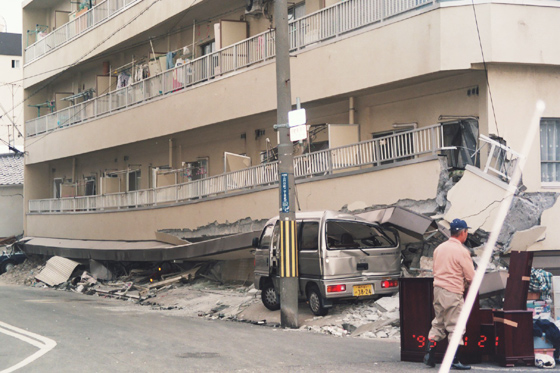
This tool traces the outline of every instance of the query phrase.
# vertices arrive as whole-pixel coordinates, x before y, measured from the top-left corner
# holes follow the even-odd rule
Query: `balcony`
[[[58,28],[26,48],[24,53],[25,61],[25,65],[45,55],[51,51],[65,44],[69,41],[94,28],[106,20],[113,17],[130,5],[143,0],[105,0],[100,3],[71,21]]]
[[[190,182],[157,188],[122,193],[66,198],[29,200],[29,212],[34,214],[51,213],[61,214],[72,213],[112,211],[123,209],[150,208],[158,206],[169,206],[191,202],[218,196],[226,196],[234,192],[247,191],[273,185],[278,183],[278,162],[270,162],[238,171],[231,172]],[[360,168],[371,171],[394,166],[425,156],[434,155],[443,147],[443,137],[442,126],[436,125],[429,127],[407,131],[350,145],[315,152],[294,157],[294,175],[297,180],[310,180]]]
[[[119,110],[136,105],[141,105],[155,98],[206,82],[214,78],[233,73],[275,57],[274,30],[270,30],[237,43],[126,87],[113,91],[101,96],[26,122],[26,136],[30,137],[75,125],[103,116],[109,115]],[[419,0],[415,1],[405,0],[347,0],[290,22],[290,48],[293,52],[320,42],[331,40],[358,29],[375,24],[422,7],[435,4],[435,0]]]

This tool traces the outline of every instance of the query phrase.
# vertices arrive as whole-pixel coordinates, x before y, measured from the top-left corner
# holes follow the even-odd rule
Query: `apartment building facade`
[[[25,124],[25,236],[99,240],[153,240],[160,230],[192,231],[204,226],[266,219],[278,213],[278,169],[275,152],[278,140],[273,127],[276,118],[275,45],[272,1],[166,0],[28,0],[23,3],[24,52]],[[522,181],[529,192],[555,192],[560,180],[556,162],[560,127],[559,81],[560,49],[553,35],[559,35],[560,2],[547,0],[521,1],[349,0],[308,0],[290,5],[291,85],[294,105],[297,97],[307,112],[309,137],[294,145],[298,209],[356,210],[403,201],[435,201],[443,172],[468,168],[486,183],[506,184],[508,166],[521,148],[538,99],[547,103],[540,135],[532,146]],[[560,238],[549,237],[549,247],[560,245]]]

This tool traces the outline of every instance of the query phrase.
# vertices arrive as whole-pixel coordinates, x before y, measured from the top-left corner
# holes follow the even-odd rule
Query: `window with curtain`
[[[560,182],[560,119],[556,118],[547,118],[541,120],[540,129],[541,173],[541,181],[545,183],[556,183]]]

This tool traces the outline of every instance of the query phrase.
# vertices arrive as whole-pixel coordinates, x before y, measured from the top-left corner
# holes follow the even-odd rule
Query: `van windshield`
[[[335,250],[354,248],[380,248],[395,247],[396,243],[378,226],[361,222],[334,220],[328,220],[326,226],[327,244],[327,248]]]

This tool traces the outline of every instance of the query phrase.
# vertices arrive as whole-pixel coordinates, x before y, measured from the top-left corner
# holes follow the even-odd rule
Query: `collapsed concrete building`
[[[23,3],[23,24],[29,35],[24,53],[25,181],[25,251],[54,255],[68,249],[67,256],[78,258],[113,253],[113,260],[128,260],[132,254],[151,260],[182,260],[211,253],[193,254],[194,247],[168,237],[169,233],[191,242],[234,234],[256,235],[265,220],[278,213],[278,162],[276,158],[277,133],[272,129],[276,116],[274,18],[271,2],[197,0],[190,3],[129,0],[112,9],[58,0],[28,0]],[[545,35],[557,35],[560,5],[542,0],[528,4],[490,1],[474,6],[454,1],[388,2],[394,6],[379,8],[376,0],[359,1],[309,0],[290,4],[292,91],[307,111],[309,139],[294,144],[297,210],[331,210],[361,212],[389,206],[402,206],[436,218],[460,217],[468,221],[483,239],[523,142],[537,99],[548,104],[540,124],[540,136],[530,150],[520,190],[500,243],[507,249],[513,232],[530,229],[520,239],[536,250],[560,250],[560,231],[552,229],[560,213],[556,191],[560,178],[556,169],[560,108],[557,85],[560,56],[556,43]],[[226,258],[250,263],[250,248],[243,242],[244,254]]]

